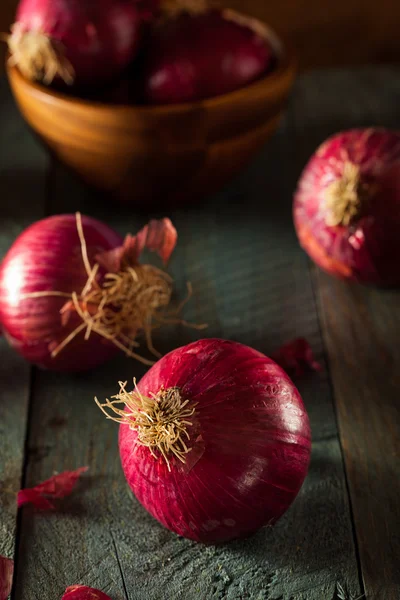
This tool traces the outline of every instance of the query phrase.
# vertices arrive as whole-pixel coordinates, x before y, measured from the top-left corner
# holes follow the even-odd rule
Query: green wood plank
[[[51,472],[90,463],[92,477],[63,515],[26,517],[20,558],[26,566],[19,583],[17,600],[27,597],[48,600],[73,581],[102,587],[116,599],[145,600],[190,598],[240,600],[332,600],[338,580],[356,595],[360,593],[341,453],[327,374],[305,378],[300,386],[311,417],[314,436],[313,458],[309,476],[293,507],[275,528],[262,530],[251,539],[218,548],[207,548],[176,537],[157,524],[129,494],[120,469],[117,446],[117,427],[105,421],[92,402],[93,395],[105,396],[115,392],[117,380],[140,377],[144,368],[122,357],[87,376],[72,377],[41,373],[36,381],[30,442],[50,449],[48,455],[28,465],[28,483],[48,477]],[[241,340],[269,354],[287,339],[301,335],[308,338],[323,361],[322,343],[307,261],[299,249],[291,225],[290,209],[293,174],[287,158],[291,156],[292,131],[286,122],[256,162],[225,191],[201,205],[170,214],[179,230],[179,245],[170,266],[178,289],[183,293],[187,279],[192,282],[196,294],[183,315],[188,319],[209,323],[208,336],[221,336]],[[84,210],[86,193],[59,169],[54,172],[51,194],[53,211]],[[86,205],[94,216],[109,215],[108,220],[121,231],[135,230],[146,218],[111,202],[106,207],[91,200]],[[156,342],[165,351],[196,338],[196,332],[179,328],[166,331]],[[56,433],[43,425],[55,417],[68,422]]]
[[[366,597],[375,599],[394,600],[400,598],[400,503],[399,465],[400,407],[398,400],[400,357],[398,338],[400,327],[400,297],[397,291],[383,291],[337,281],[315,269],[315,280],[322,319],[323,330],[329,356],[342,442],[347,471]],[[351,72],[314,73],[304,78],[298,86],[294,106],[297,134],[296,146],[300,164],[304,162],[317,145],[328,135],[338,130],[360,125],[398,126],[398,103],[400,96],[400,70],[393,68],[364,68],[356,78]]]
[[[17,235],[30,223],[43,215],[45,191],[46,172],[48,163],[47,156],[27,129],[15,107],[5,77],[0,79],[0,261]],[[24,460],[24,450],[29,400],[30,368],[15,352],[10,349],[4,338],[0,338],[0,384],[1,388],[0,413],[0,554],[11,558],[14,556],[16,528],[16,493],[21,485]]]

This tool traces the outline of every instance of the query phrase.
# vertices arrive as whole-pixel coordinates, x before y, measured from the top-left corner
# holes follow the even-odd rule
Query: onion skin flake
[[[0,556],[0,600],[7,600],[11,592],[13,580],[14,565],[14,561],[5,557]]]
[[[63,595],[61,600],[112,600],[109,596],[97,589],[81,585],[74,585],[68,587]]]
[[[33,505],[36,509],[45,510],[55,510],[56,507],[52,500],[57,499],[61,499],[71,494],[82,474],[88,470],[88,467],[81,467],[74,471],[66,471],[56,475],[32,488],[23,489],[18,492],[17,503],[19,508],[28,504]]]

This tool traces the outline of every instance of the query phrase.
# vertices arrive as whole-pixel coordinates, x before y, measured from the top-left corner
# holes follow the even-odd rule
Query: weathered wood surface
[[[299,80],[285,123],[254,164],[225,191],[201,206],[171,213],[181,237],[170,268],[179,292],[184,293],[185,281],[191,280],[196,294],[185,310],[185,318],[210,324],[206,336],[230,337],[252,345],[268,354],[291,337],[307,336],[321,361],[326,362],[314,294],[316,289],[329,356],[326,373],[307,377],[298,383],[310,414],[314,442],[310,473],[293,507],[274,528],[264,530],[248,540],[216,548],[206,548],[176,537],[154,521],[130,495],[121,472],[117,447],[117,426],[105,420],[95,406],[92,397],[114,394],[117,381],[142,375],[144,368],[122,357],[87,375],[71,376],[34,371],[27,442],[25,485],[31,485],[50,476],[54,472],[89,464],[90,470],[78,492],[65,501],[62,513],[38,514],[25,507],[21,515],[14,600],[55,600],[69,584],[82,583],[103,589],[115,600],[197,599],[250,600],[337,600],[336,583],[348,588],[349,598],[368,592],[366,598],[388,600],[400,596],[395,560],[399,550],[398,485],[395,466],[396,402],[399,360],[395,344],[397,295],[340,284],[321,276],[311,277],[308,261],[299,248],[291,224],[291,196],[298,172],[321,137],[339,127],[376,121],[395,124],[398,70],[369,70],[312,74]],[[122,232],[136,230],[147,218],[111,203],[107,206],[54,164],[43,203],[48,213],[82,210],[112,223]],[[187,342],[199,334],[179,327],[163,333],[157,341],[162,351]],[[18,140],[19,149],[31,138],[25,129],[20,138],[1,132],[0,160],[2,167],[5,150]],[[12,438],[12,450],[22,453],[26,411]],[[7,395],[15,397],[14,379],[7,384]],[[11,108],[7,108],[7,123],[18,120]],[[339,418],[341,437],[338,433],[332,384]],[[366,383],[355,374],[356,365],[366,376]],[[7,348],[3,354],[23,365]],[[359,580],[358,556],[361,560],[363,581]],[[7,181],[2,168],[0,187]],[[20,165],[25,153],[19,150],[18,159]],[[346,458],[346,478],[341,447]],[[355,518],[353,523],[348,489]],[[388,411],[380,416],[382,404]]]
[[[398,398],[400,387],[400,353],[398,339],[400,328],[400,296],[398,291],[384,291],[356,285],[346,285],[315,270],[316,284],[337,407],[341,439],[347,471],[363,577],[367,598],[381,598],[385,600],[397,600],[400,596],[400,512],[399,491],[400,405]],[[328,135],[340,129],[371,124],[398,128],[400,123],[398,104],[400,93],[400,70],[393,68],[381,70],[360,70],[355,78],[351,72],[320,73],[303,78],[296,91],[294,102],[296,145],[301,160]]]
[[[45,593],[61,593],[65,586],[77,581],[100,587],[117,599],[197,598],[286,598],[310,599],[333,598],[337,580],[347,583],[354,594],[360,593],[343,468],[328,379],[313,377],[302,382],[302,391],[311,415],[314,437],[313,464],[306,484],[294,507],[275,529],[262,531],[251,540],[216,549],[206,549],[166,532],[130,497],[120,471],[116,444],[117,428],[104,420],[93,404],[93,395],[112,395],[118,380],[140,376],[143,368],[122,358],[89,376],[69,377],[38,372],[33,391],[29,445],[44,450],[27,464],[27,486],[48,477],[54,471],[90,464],[91,476],[75,508],[51,518],[24,510],[16,598],[46,598]],[[189,279],[195,288],[195,297],[187,307],[185,318],[210,324],[207,335],[237,338],[268,353],[295,335],[307,336],[321,356],[322,348],[307,262],[298,247],[290,222],[291,170],[282,171],[289,145],[290,130],[285,126],[254,167],[227,191],[200,207],[172,214],[180,234],[179,245],[170,269],[182,294]],[[145,217],[134,218],[129,210],[100,206],[58,168],[50,177],[47,206],[51,212],[83,210],[100,217],[105,217],[121,231],[136,230]],[[191,330],[171,330],[160,342],[165,349],[186,343],[196,335]],[[54,417],[65,424],[56,430],[48,426]],[[302,314],[295,310],[298,304],[310,307]],[[267,196],[274,197],[275,207],[271,212]],[[260,197],[266,200],[259,209]]]
[[[46,154],[28,131],[13,102],[6,82],[3,78],[0,82],[0,260],[16,236],[30,223],[43,215],[44,192],[48,159]],[[30,391],[30,367],[18,356],[10,351],[4,338],[0,338],[0,515],[0,555],[13,557],[16,537],[16,492],[20,488],[24,469],[24,451]]]

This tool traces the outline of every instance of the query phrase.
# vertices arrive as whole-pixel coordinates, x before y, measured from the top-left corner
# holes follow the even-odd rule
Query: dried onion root
[[[12,33],[2,37],[8,44],[10,55],[8,61],[11,66],[18,66],[22,74],[29,79],[33,81],[41,81],[49,86],[57,75],[67,84],[70,85],[74,84],[75,74],[74,69],[69,61],[65,56],[65,52],[62,43],[52,39],[46,33],[37,31],[25,31],[16,23],[11,29]]]
[[[171,468],[168,456],[173,455],[184,464],[186,460],[186,455],[192,450],[188,445],[191,437],[187,429],[194,424],[189,419],[195,415],[195,406],[182,398],[180,389],[176,387],[167,389],[161,388],[157,394],[151,393],[149,398],[140,393],[134,378],[134,389],[131,393],[126,391],[127,382],[119,382],[120,392],[104,403],[95,398],[95,402],[107,418],[121,424],[125,424],[137,432],[137,443],[148,448],[152,456],[157,459],[156,450],[160,452],[168,467],[169,472]],[[122,403],[123,409],[119,407]]]

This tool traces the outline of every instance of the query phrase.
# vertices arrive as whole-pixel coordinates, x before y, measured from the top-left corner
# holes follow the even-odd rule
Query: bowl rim
[[[247,97],[251,91],[255,92],[266,87],[272,87],[275,83],[290,74],[293,78],[297,68],[297,60],[291,45],[271,27],[262,21],[258,21],[265,27],[272,44],[277,49],[278,59],[278,64],[272,71],[261,78],[239,89],[217,96],[191,102],[157,105],[116,104],[94,100],[89,100],[54,90],[39,83],[31,81],[22,75],[19,69],[9,61],[10,53],[6,57],[6,71],[10,81],[17,80],[18,84],[30,89],[32,94],[38,97],[41,96],[46,102],[52,99],[59,103],[77,107],[91,108],[100,112],[119,111],[117,112],[133,111],[143,115],[149,114],[162,116],[166,114],[187,112],[189,109],[204,108],[208,109],[224,107],[234,101],[238,101]]]

